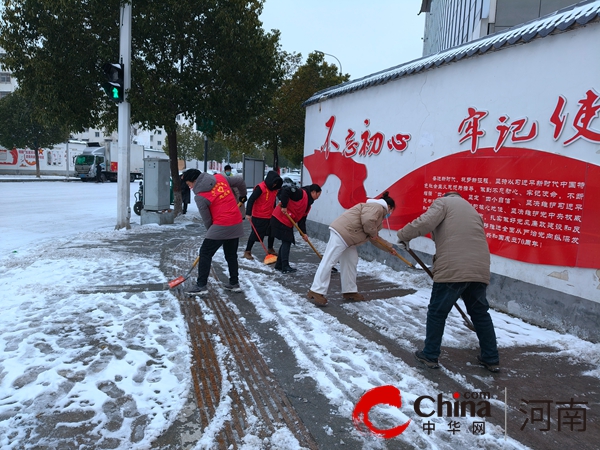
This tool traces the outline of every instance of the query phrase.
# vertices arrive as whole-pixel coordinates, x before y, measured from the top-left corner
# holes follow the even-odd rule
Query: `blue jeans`
[[[425,346],[423,352],[427,358],[435,360],[439,357],[442,338],[444,331],[446,318],[459,298],[462,298],[464,302],[477,334],[481,351],[481,359],[488,363],[499,363],[499,357],[493,323],[489,311],[489,305],[486,298],[487,285],[479,282],[434,283],[427,315]]]

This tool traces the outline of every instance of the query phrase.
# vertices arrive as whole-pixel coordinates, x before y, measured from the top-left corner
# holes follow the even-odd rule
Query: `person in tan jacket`
[[[365,243],[370,239],[378,239],[378,233],[382,226],[383,220],[391,215],[395,207],[395,203],[386,190],[380,199],[368,199],[366,203],[359,203],[346,211],[330,224],[330,237],[325,252],[316,272],[312,285],[307,294],[309,301],[318,306],[325,306],[327,302],[326,296],[330,282],[332,268],[339,260],[340,266],[341,285],[343,298],[347,300],[360,301],[364,300],[364,296],[358,292],[356,282],[358,258],[357,246]]]
[[[486,290],[490,280],[490,254],[485,234],[483,220],[476,210],[456,192],[449,192],[433,202],[426,212],[397,232],[398,240],[407,247],[410,240],[430,233],[436,245],[433,267],[433,286],[427,316],[425,344],[423,350],[415,352],[415,359],[431,368],[439,368],[438,360],[446,319],[450,311],[459,298],[463,299],[477,334],[481,351],[477,358],[480,364],[493,372],[499,371],[499,358],[495,332],[486,297]]]

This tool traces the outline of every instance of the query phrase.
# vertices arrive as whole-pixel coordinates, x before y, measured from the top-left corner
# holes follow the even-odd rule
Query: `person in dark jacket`
[[[270,224],[272,232],[274,237],[282,241],[275,269],[285,273],[297,272],[297,269],[290,266],[289,261],[289,257],[291,246],[295,242],[294,233],[294,225],[287,216],[288,214],[298,226],[303,234],[303,239],[307,242],[306,229],[306,219],[313,201],[320,196],[321,190],[320,186],[315,184],[308,187],[308,189],[298,188],[291,186],[286,186],[281,189],[279,194],[280,202],[276,207],[273,213]]]
[[[273,248],[274,239],[269,231],[270,220],[272,216],[276,203],[276,197],[283,182],[282,178],[274,171],[269,171],[264,180],[255,187],[247,202],[246,209],[246,218],[251,222],[254,227],[251,231],[244,254],[245,259],[254,259],[251,253],[252,248],[255,242],[259,240],[264,240],[265,235],[269,235],[269,254],[277,254]]]
[[[190,188],[187,184],[183,179],[184,175],[184,173],[182,173],[180,177],[181,183],[180,182],[180,187],[182,199],[182,214],[186,214],[188,205],[191,201]]]
[[[423,351],[415,351],[415,358],[430,368],[439,368],[438,360],[447,316],[458,299],[462,298],[473,323],[479,342],[481,352],[477,356],[478,362],[492,372],[499,372],[499,356],[493,322],[488,310],[489,306],[486,296],[486,289],[490,282],[490,255],[483,220],[477,210],[457,192],[448,192],[442,197],[435,199],[426,212],[397,232],[398,240],[406,247],[411,239],[430,233],[436,245],[433,267],[433,286],[427,314],[426,333]]]
[[[229,282],[223,288],[240,293],[237,253],[239,238],[244,235],[242,218],[238,205],[239,199],[234,196],[234,187],[241,193],[246,193],[246,186],[241,176],[227,177],[221,174],[212,175],[207,173],[202,173],[196,169],[190,169],[184,173],[183,179],[194,193],[195,201],[207,231],[199,253],[198,276],[196,286],[186,292],[191,295],[204,295],[208,292],[207,285],[212,259],[217,250],[222,246],[229,272]]]

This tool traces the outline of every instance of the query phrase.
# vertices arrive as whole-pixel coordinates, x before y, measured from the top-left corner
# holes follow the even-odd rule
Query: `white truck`
[[[117,181],[118,166],[118,142],[106,142],[103,147],[99,143],[89,142],[83,152],[75,158],[75,170],[78,177],[84,182],[88,180],[94,180],[98,179],[97,172],[99,166],[101,170],[100,180],[105,181]],[[135,144],[130,144],[130,172],[129,176],[131,182],[143,178],[143,166],[144,150],[143,146]]]

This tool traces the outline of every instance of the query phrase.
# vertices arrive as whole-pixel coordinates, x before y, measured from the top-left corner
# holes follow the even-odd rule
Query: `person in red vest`
[[[221,174],[214,174],[202,173],[196,169],[190,169],[183,173],[183,179],[190,188],[194,194],[195,201],[207,231],[199,253],[198,276],[196,286],[186,292],[190,295],[204,295],[208,292],[207,285],[212,259],[217,250],[222,246],[229,272],[229,282],[223,288],[236,292],[242,292],[239,285],[237,251],[239,240],[244,234],[242,216],[238,207],[238,201],[245,201],[246,186],[242,176],[226,177]],[[235,196],[233,187],[243,196],[239,199]]]
[[[243,257],[250,260],[254,259],[251,253],[252,248],[255,242],[259,240],[264,240],[265,235],[269,234],[269,254],[278,254],[272,248],[274,240],[269,230],[270,221],[275,207],[277,194],[282,185],[283,181],[281,177],[274,171],[269,171],[264,180],[255,187],[247,202],[246,209],[246,217],[254,226],[248,239],[247,245]]]
[[[286,186],[281,189],[280,194],[280,202],[275,209],[270,224],[271,230],[274,237],[282,241],[275,269],[285,273],[297,272],[297,269],[290,266],[289,259],[291,244],[295,243],[294,234],[294,225],[286,215],[286,213],[294,220],[302,231],[304,240],[307,241],[306,230],[306,220],[312,201],[309,201],[309,195],[306,189]],[[314,191],[317,198],[321,190],[318,185],[310,185],[316,188],[308,190],[312,193]]]

